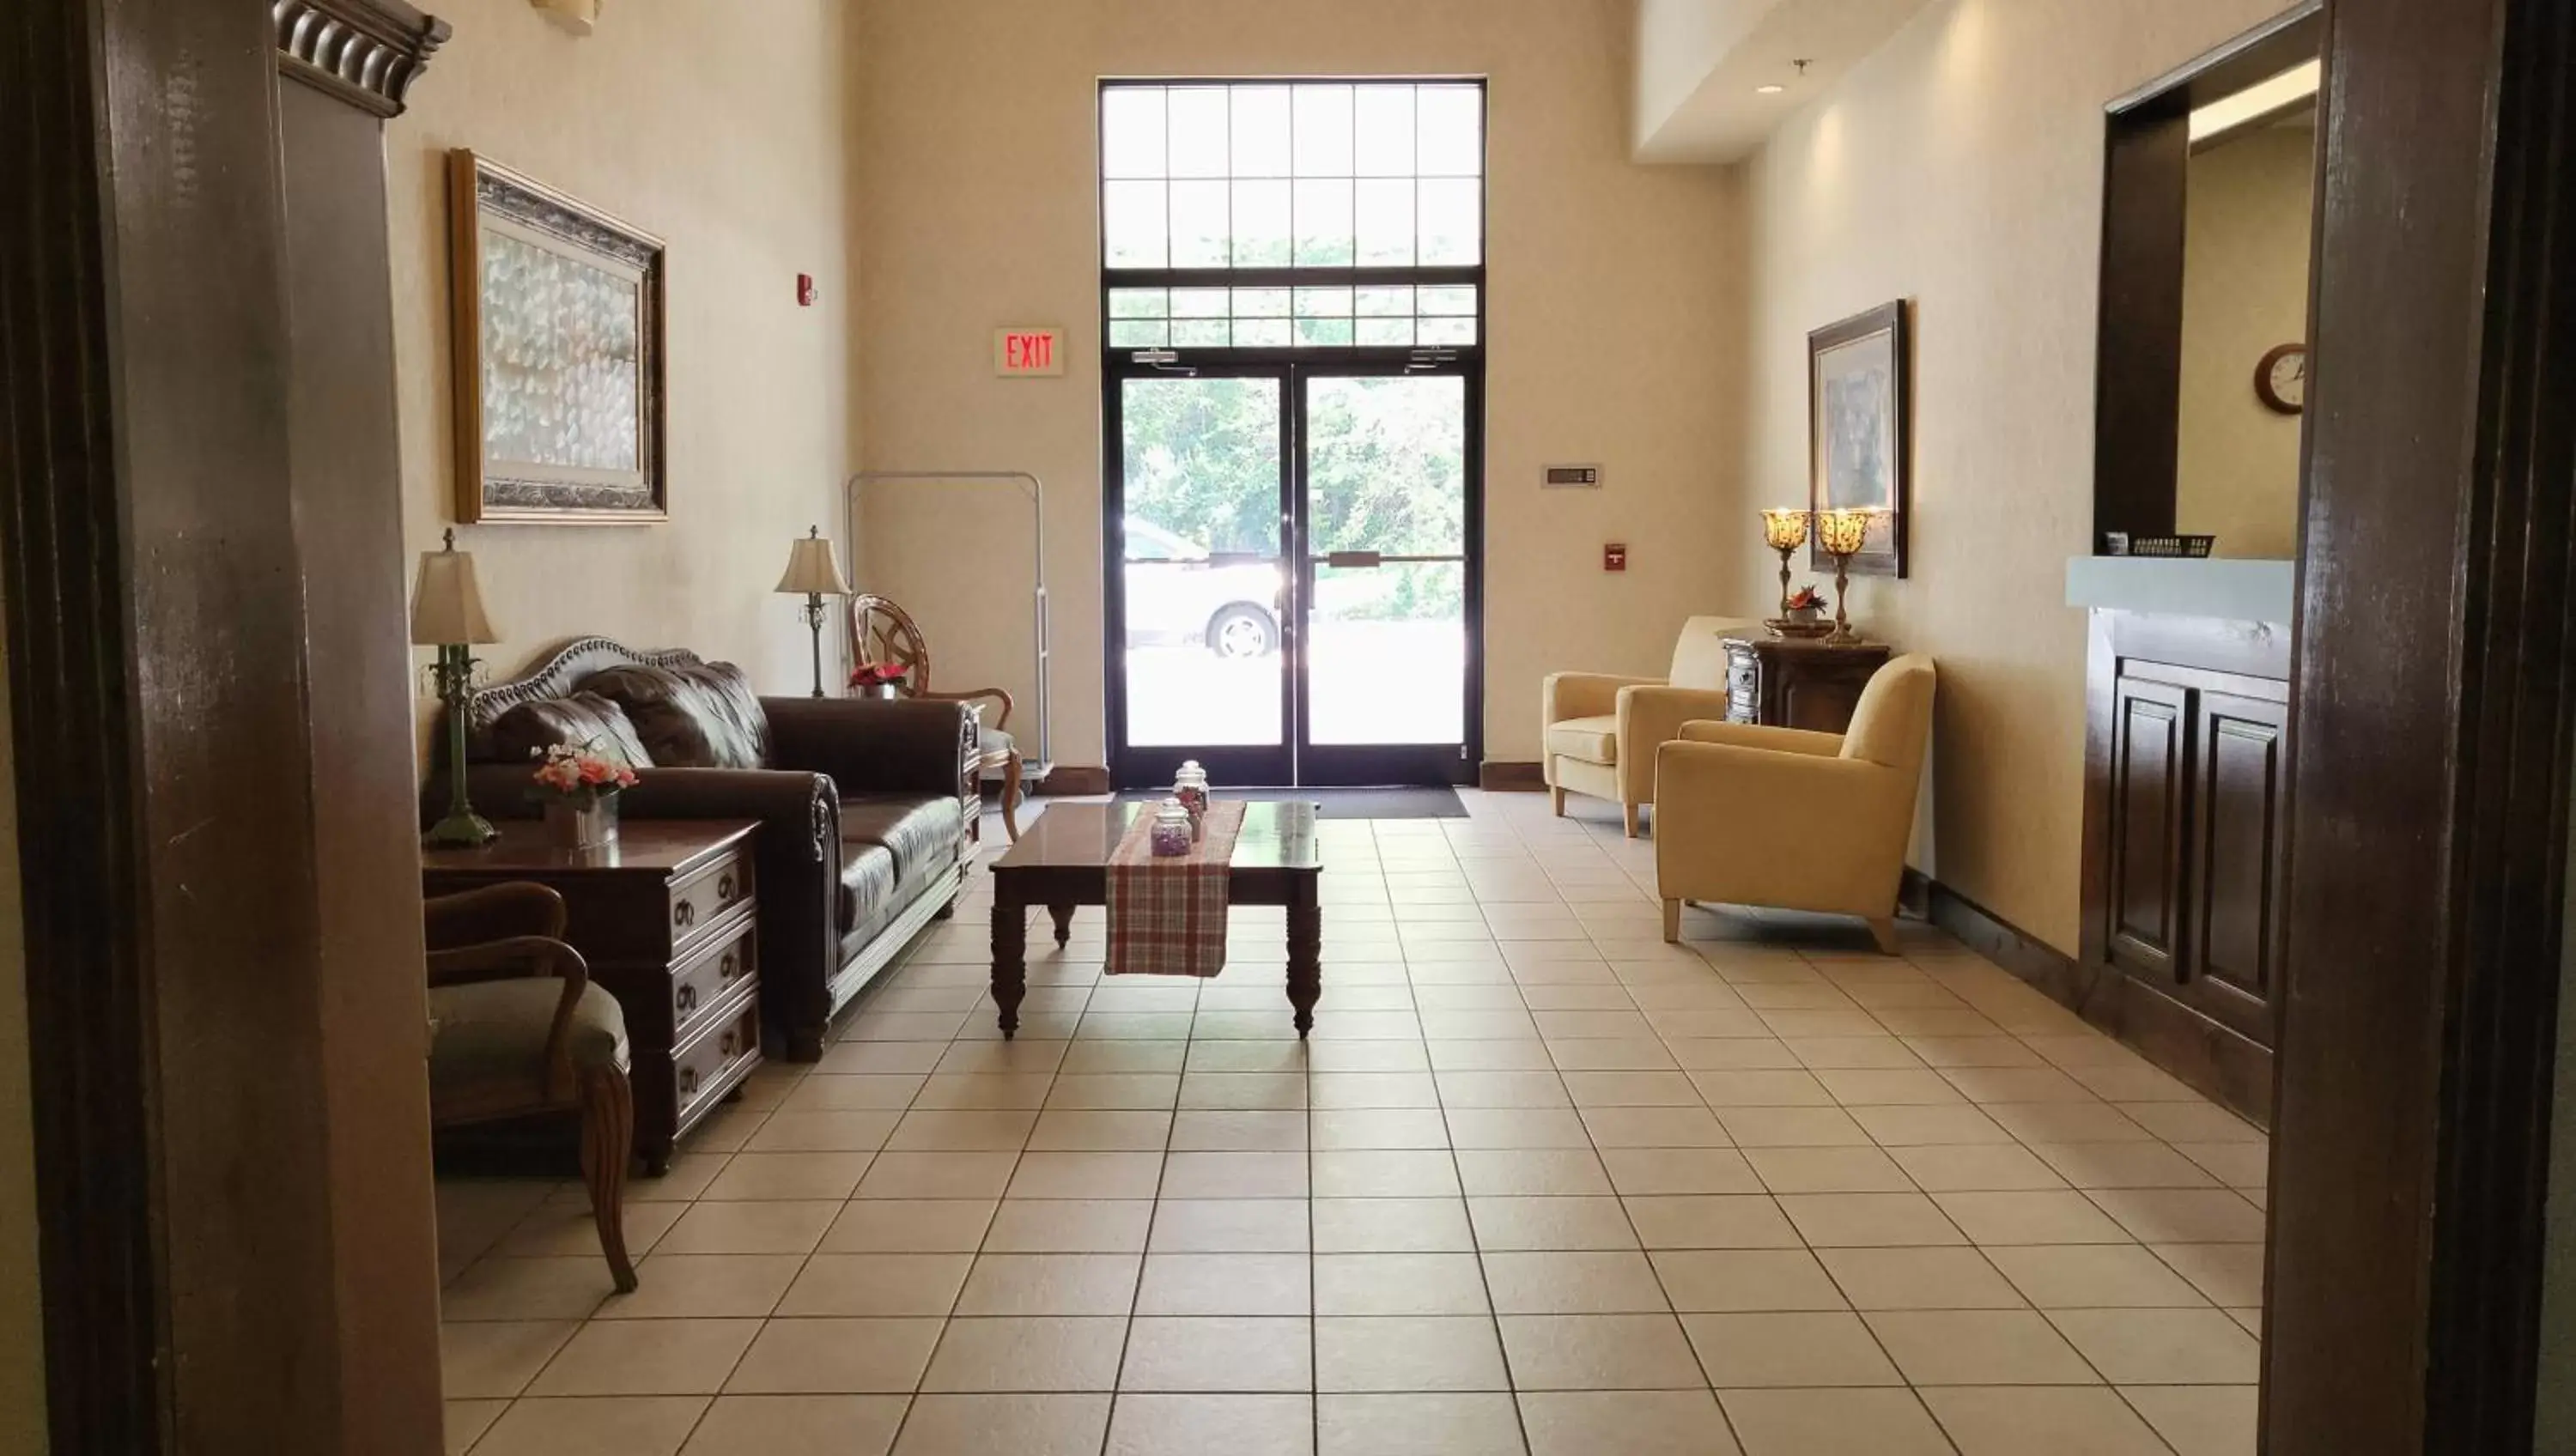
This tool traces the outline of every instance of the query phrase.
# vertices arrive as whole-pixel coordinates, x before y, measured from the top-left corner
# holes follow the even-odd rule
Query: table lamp
[[[1789,607],[1792,553],[1807,542],[1809,529],[1809,512],[1801,508],[1769,508],[1762,511],[1765,539],[1768,546],[1778,552],[1780,559],[1780,615],[1768,624],[1776,633],[1783,632],[1789,619]]]
[[[788,567],[774,590],[783,594],[802,594],[807,598],[802,610],[812,635],[813,698],[824,697],[819,640],[825,614],[823,597],[850,595],[850,590],[839,574],[830,542],[819,537],[819,527],[810,527],[808,537],[793,540]]]
[[[456,550],[452,528],[445,533],[443,550],[421,554],[411,611],[411,643],[438,647],[433,681],[446,706],[450,789],[450,810],[428,831],[424,842],[432,847],[480,846],[496,838],[498,831],[470,807],[467,784],[467,740],[476,661],[470,647],[499,641],[481,601],[471,554]]]
[[[1878,513],[1865,509],[1839,508],[1816,513],[1815,519],[1817,540],[1822,549],[1834,558],[1836,567],[1835,619],[1833,631],[1824,640],[1831,645],[1851,645],[1863,640],[1847,626],[1848,560],[1864,547],[1872,520]]]

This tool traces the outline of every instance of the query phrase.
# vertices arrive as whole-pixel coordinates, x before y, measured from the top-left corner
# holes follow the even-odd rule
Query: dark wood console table
[[[653,1175],[668,1170],[673,1143],[734,1090],[761,1063],[751,821],[636,821],[625,822],[616,845],[581,852],[555,848],[536,821],[507,822],[499,839],[482,848],[441,850],[423,854],[423,891],[432,896],[513,880],[548,884],[564,897],[568,915],[566,938],[587,959],[592,979],[616,996],[624,1013],[633,1058],[634,1150]]]
[[[1893,653],[1888,644],[1869,642],[1833,646],[1820,639],[1776,638],[1758,632],[1724,638],[1728,661],[1729,721],[1834,733],[1845,732],[1863,687]]]

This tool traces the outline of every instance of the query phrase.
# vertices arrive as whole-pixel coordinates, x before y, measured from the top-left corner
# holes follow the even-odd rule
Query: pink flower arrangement
[[[543,759],[532,776],[537,794],[552,795],[585,807],[637,784],[636,772],[615,754],[598,751],[593,744],[575,745],[559,743],[541,750],[531,750],[531,757]]]

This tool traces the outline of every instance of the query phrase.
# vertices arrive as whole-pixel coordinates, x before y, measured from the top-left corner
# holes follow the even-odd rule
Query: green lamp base
[[[436,823],[424,837],[424,844],[430,848],[479,847],[499,838],[499,832],[489,821],[469,811],[451,813]]]

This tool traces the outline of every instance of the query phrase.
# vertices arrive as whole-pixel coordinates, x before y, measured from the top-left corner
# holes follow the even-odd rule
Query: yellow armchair
[[[1866,920],[1882,952],[1896,953],[1893,918],[1932,720],[1936,673],[1930,658],[1912,653],[1885,663],[1865,687],[1845,735],[1699,721],[1689,722],[1657,750],[1657,870],[1665,940],[1679,940],[1681,905],[1698,900],[1853,915]],[[1820,825],[1829,853],[1822,857],[1785,855],[1779,844],[1791,826]]]
[[[1657,746],[1675,736],[1684,722],[1726,716],[1726,658],[1722,638],[1755,625],[1742,619],[1702,616],[1688,619],[1677,641],[1670,674],[1662,679],[1567,671],[1550,675],[1543,681],[1543,768],[1554,812],[1562,817],[1568,792],[1619,802],[1626,832],[1632,839],[1640,834],[1640,807],[1656,802]]]

